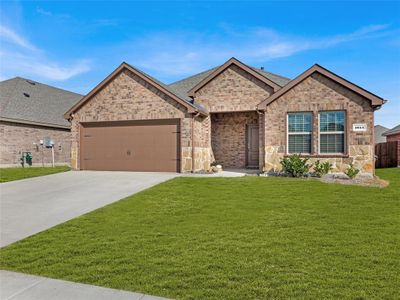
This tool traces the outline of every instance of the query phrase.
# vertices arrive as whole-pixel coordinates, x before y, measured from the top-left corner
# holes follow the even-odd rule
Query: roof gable
[[[206,85],[220,74],[232,65],[235,65],[253,76],[259,80],[272,87],[274,91],[278,90],[282,87],[270,79],[266,77],[266,75],[259,72],[236,59],[233,57],[219,67],[215,69],[207,76],[194,86],[188,91],[188,96],[194,97],[195,93],[199,90]]]
[[[263,110],[271,103],[280,97],[316,72],[317,72],[339,84],[358,94],[362,96],[370,101],[372,106],[376,108],[384,104],[386,100],[360,87],[324,68],[317,64],[315,64],[310,68],[291,81],[281,89],[263,101],[258,105],[258,109]]]
[[[175,92],[166,85],[152,77],[141,71],[124,62],[118,67],[83,98],[66,112],[64,115],[64,118],[69,119],[72,113],[76,111],[81,107],[102,89],[106,85],[110,82],[125,69],[128,70],[142,79],[151,85],[182,105],[187,108],[189,113],[193,113],[198,112],[204,115],[208,115],[205,109],[201,107],[187,101],[178,96]]]

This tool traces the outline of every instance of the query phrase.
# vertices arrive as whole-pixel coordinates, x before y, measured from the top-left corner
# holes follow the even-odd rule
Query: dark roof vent
[[[29,98],[31,96],[27,93],[23,93],[24,96]]]
[[[260,67],[261,70],[265,70],[264,69],[263,65],[262,67]]]
[[[26,82],[32,85],[35,85],[36,83],[32,81],[28,80],[26,80]]]

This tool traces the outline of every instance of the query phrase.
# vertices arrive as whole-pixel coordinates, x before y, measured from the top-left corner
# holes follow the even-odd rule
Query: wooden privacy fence
[[[376,144],[375,147],[375,154],[376,158],[375,165],[376,168],[382,168],[397,167],[398,165],[398,160],[400,159],[398,156],[398,141],[391,141],[393,142],[388,142]]]

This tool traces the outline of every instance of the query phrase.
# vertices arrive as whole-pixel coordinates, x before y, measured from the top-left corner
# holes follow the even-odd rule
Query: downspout
[[[375,168],[376,161],[375,148],[375,129],[374,131],[375,125],[375,111],[374,109],[372,116],[372,129],[371,127],[372,133],[372,142],[371,140],[372,148],[372,161],[373,167],[372,165],[373,171],[373,177],[377,176],[376,175]]]
[[[197,114],[192,114],[192,127],[191,125],[192,133],[192,165],[191,172],[194,173],[195,171],[195,153],[194,132],[194,128],[195,118],[197,118],[200,114],[200,112],[195,113]]]

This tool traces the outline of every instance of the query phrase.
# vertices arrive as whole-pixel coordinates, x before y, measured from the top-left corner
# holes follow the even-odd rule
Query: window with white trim
[[[328,112],[320,112],[319,115],[319,152],[322,154],[343,154],[345,151],[345,111],[330,111]]]
[[[294,153],[311,154],[311,146],[312,124],[312,113],[308,112],[303,113],[288,113],[288,153]]]

